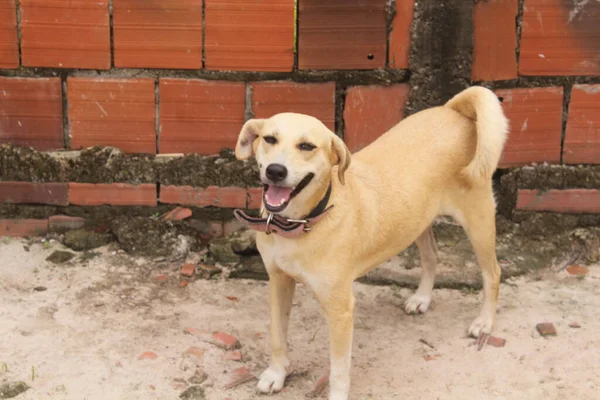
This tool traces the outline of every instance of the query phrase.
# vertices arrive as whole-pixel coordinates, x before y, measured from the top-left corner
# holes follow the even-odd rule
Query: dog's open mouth
[[[304,177],[296,187],[286,187],[269,184],[265,184],[263,198],[267,211],[274,213],[275,212],[280,212],[284,210],[292,199],[300,193],[310,182],[314,177],[314,173],[310,173]]]

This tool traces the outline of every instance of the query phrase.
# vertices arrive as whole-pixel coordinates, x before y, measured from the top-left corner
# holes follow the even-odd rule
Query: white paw
[[[493,318],[484,316],[478,316],[473,322],[468,330],[469,336],[477,338],[482,334],[490,334],[492,330],[494,322]]]
[[[423,295],[415,294],[408,299],[407,299],[404,305],[405,312],[409,314],[425,313],[427,311],[431,301],[431,295]]]
[[[279,391],[283,388],[286,376],[286,372],[285,368],[281,367],[273,366],[269,366],[260,376],[259,381],[257,385],[257,391],[260,393],[266,393],[271,394]]]

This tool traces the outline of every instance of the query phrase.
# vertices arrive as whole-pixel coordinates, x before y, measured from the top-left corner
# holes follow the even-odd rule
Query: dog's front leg
[[[321,301],[325,311],[329,329],[330,347],[330,391],[329,400],[347,400],[350,386],[350,374],[353,332],[353,317],[355,300],[352,291],[351,283],[336,288],[332,288],[329,295]]]
[[[257,386],[257,390],[262,393],[271,393],[280,391],[283,387],[289,364],[287,344],[287,335],[290,315],[295,288],[296,284],[295,280],[277,268],[269,268],[270,317],[270,337],[272,353],[272,357],[270,366],[261,375]]]

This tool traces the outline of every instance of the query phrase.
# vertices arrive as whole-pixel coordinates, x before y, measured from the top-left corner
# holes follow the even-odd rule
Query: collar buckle
[[[303,231],[306,233],[307,233],[311,231],[310,222],[308,219],[287,219],[288,222],[295,223],[299,223],[304,225]]]
[[[269,213],[266,221],[265,233],[266,235],[270,235],[272,232],[270,228],[270,225],[273,219],[274,215],[275,214]]]

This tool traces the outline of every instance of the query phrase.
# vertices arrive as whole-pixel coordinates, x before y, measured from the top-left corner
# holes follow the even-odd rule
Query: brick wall
[[[511,168],[537,163],[587,165],[600,163],[600,3],[553,0],[334,0],[229,0],[100,0],[95,2],[67,0],[0,0],[0,142],[46,151],[78,150],[95,146],[113,146],[127,153],[145,154],[151,158],[173,153],[209,156],[233,146],[244,120],[290,110],[314,115],[342,137],[353,151],[359,150],[410,113],[438,104],[470,84],[482,84],[496,90],[513,128],[500,167]],[[24,177],[16,180],[0,170],[0,201],[13,203],[147,205],[179,203],[196,206],[239,207],[258,204],[256,189],[207,185],[167,184],[159,179],[135,183],[130,180],[55,182]],[[597,202],[597,193],[577,192],[577,196],[553,197],[551,211],[584,195]],[[531,193],[525,191],[517,204],[531,204]],[[588,206],[568,206],[563,210],[598,210]]]

